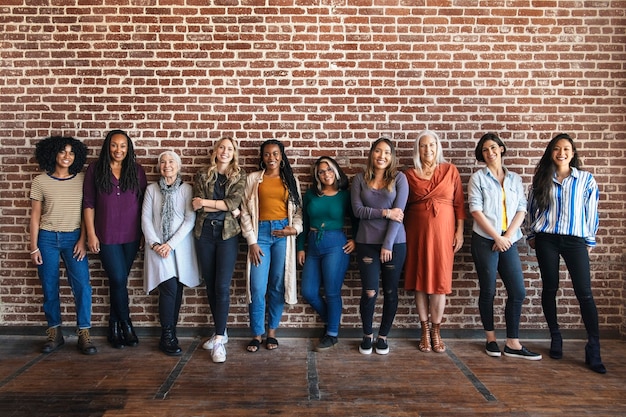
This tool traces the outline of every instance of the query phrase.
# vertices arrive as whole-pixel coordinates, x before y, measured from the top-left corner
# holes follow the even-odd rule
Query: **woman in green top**
[[[334,159],[324,156],[315,161],[312,174],[315,183],[306,193],[303,199],[303,232],[297,238],[298,264],[303,265],[302,278],[302,295],[320,316],[325,324],[325,332],[316,349],[319,352],[336,346],[342,309],[341,289],[349,263],[349,255],[355,248],[355,241],[347,238],[343,231],[344,219],[349,215],[353,220],[353,235],[356,231],[354,218],[352,214],[348,179]],[[325,300],[320,293],[320,286],[324,287]],[[308,250],[305,255],[305,242]]]

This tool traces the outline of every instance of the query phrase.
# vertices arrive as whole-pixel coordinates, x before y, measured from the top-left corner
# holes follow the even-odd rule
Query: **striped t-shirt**
[[[40,222],[40,229],[55,232],[71,232],[81,227],[84,172],[71,177],[64,179],[55,178],[47,174],[38,175],[33,181],[30,194],[30,199],[42,202],[42,210]]]

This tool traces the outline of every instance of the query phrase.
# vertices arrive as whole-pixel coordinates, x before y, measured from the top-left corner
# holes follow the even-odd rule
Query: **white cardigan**
[[[141,224],[145,239],[144,274],[144,290],[148,293],[154,289],[161,283],[173,277],[177,277],[180,282],[189,287],[194,287],[200,284],[200,273],[197,260],[195,245],[192,232],[195,224],[195,214],[191,202],[193,192],[191,186],[185,183],[181,184],[175,196],[173,226],[177,229],[173,236],[167,242],[172,249],[168,258],[163,258],[151,249],[152,243],[167,243],[162,241],[162,226],[161,209],[163,202],[163,196],[157,183],[152,183],[147,188],[143,200]]]

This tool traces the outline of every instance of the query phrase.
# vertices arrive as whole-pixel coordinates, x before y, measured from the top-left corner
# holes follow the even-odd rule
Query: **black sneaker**
[[[501,356],[501,352],[497,343],[497,342],[493,341],[491,342],[487,342],[486,345],[485,351],[488,356],[495,357],[499,357]]]
[[[372,353],[372,337],[366,336],[364,336],[362,341],[360,345],[359,346],[359,351],[361,354],[368,355]]]
[[[504,351],[504,355],[509,357],[520,358],[530,360],[542,360],[542,355],[540,354],[529,351],[526,347],[522,346],[522,348],[518,350],[512,349],[505,345]]]
[[[315,350],[318,352],[324,351],[333,348],[338,342],[338,338],[335,336],[326,335],[321,339],[320,343],[316,346]]]
[[[388,344],[386,340],[379,337],[376,342],[375,349],[376,349],[376,353],[381,355],[385,355],[389,353],[389,348]]]

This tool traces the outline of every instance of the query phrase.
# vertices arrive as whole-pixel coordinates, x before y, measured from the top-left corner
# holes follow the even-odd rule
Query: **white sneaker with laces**
[[[214,347],[216,334],[214,333],[211,337],[202,344],[202,348],[205,350],[213,350]],[[227,331],[225,331],[224,335],[221,342],[223,344],[227,344],[228,342],[228,338]]]
[[[212,353],[211,356],[213,362],[216,363],[221,363],[225,362],[226,358],[226,353],[224,345],[220,342],[216,342],[213,347]]]

